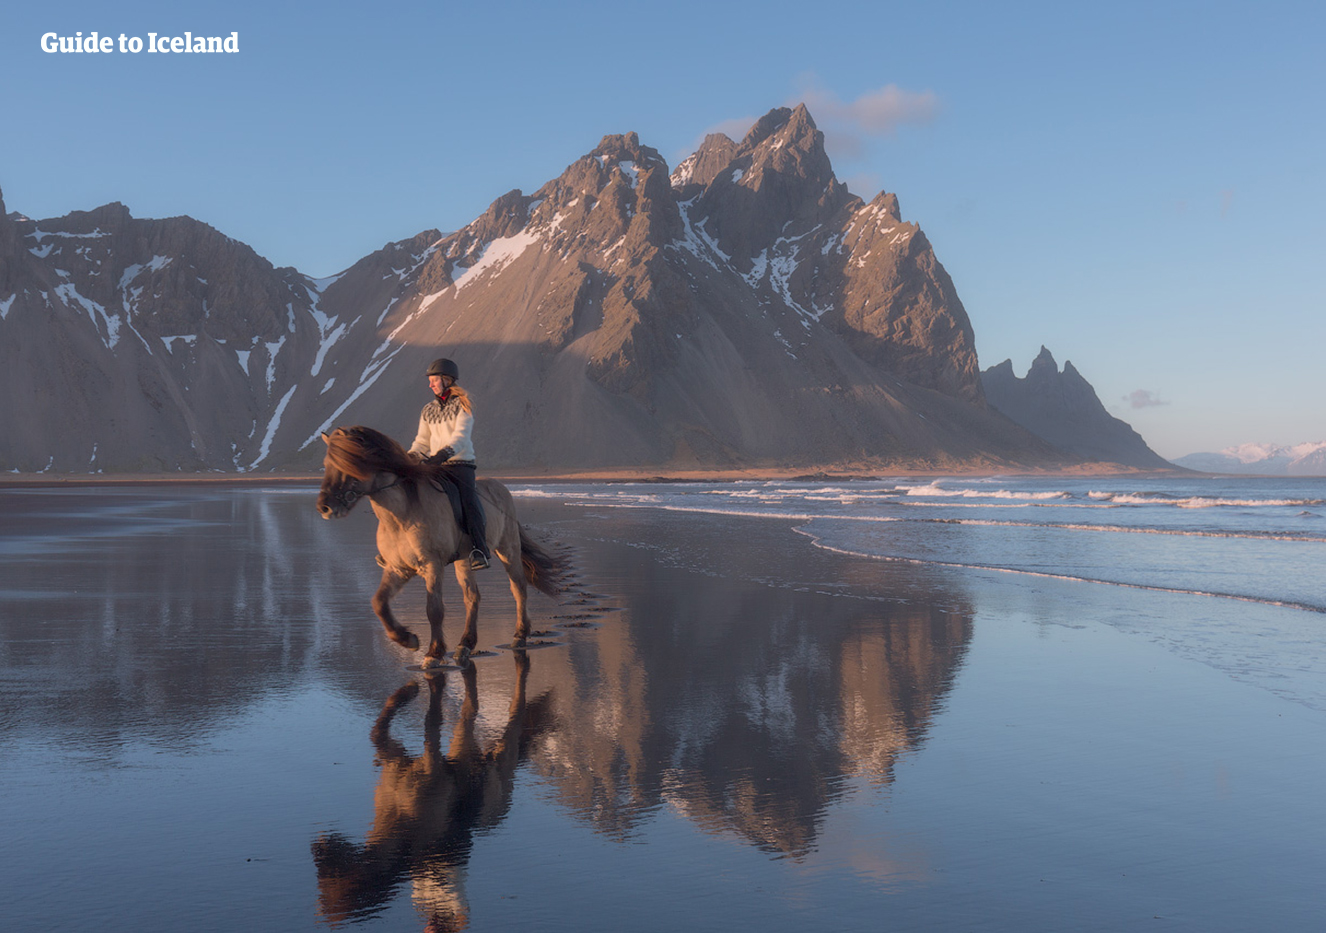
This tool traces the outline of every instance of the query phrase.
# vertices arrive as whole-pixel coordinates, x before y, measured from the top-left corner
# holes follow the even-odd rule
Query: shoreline
[[[848,467],[761,469],[680,469],[676,470],[616,469],[557,472],[498,471],[482,474],[483,478],[495,478],[506,484],[556,485],[563,484],[629,484],[767,482],[865,482],[889,478],[987,477],[1180,476],[1246,476],[1242,474],[1203,473],[1176,467],[1171,470],[1146,470],[1104,463],[1057,469],[997,469],[981,467],[881,469]],[[144,486],[168,484],[231,486],[288,486],[321,484],[322,474],[308,473],[241,474],[237,473],[144,473],[74,474],[0,473],[0,488],[115,486]]]

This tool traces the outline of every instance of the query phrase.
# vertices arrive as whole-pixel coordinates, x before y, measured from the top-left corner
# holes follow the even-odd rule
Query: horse
[[[422,666],[441,667],[447,652],[443,631],[442,575],[447,564],[453,563],[466,608],[465,629],[455,653],[456,664],[465,667],[476,645],[480,593],[467,560],[456,558],[471,551],[468,538],[458,523],[449,496],[433,483],[434,469],[411,458],[402,446],[386,435],[366,426],[339,427],[322,437],[327,447],[317,509],[325,520],[347,516],[362,498],[368,498],[378,521],[377,544],[383,575],[371,603],[390,640],[414,651],[421,646],[418,637],[398,624],[389,603],[414,576],[422,576],[427,588],[426,612],[430,627],[430,643]],[[550,597],[559,593],[567,570],[564,560],[549,553],[530,539],[518,520],[510,490],[494,479],[480,479],[475,487],[486,511],[488,544],[506,570],[516,605],[517,625],[511,647],[523,647],[531,631],[526,598],[529,584]]]

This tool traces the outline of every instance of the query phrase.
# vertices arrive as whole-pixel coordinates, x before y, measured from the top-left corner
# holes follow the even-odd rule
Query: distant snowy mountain
[[[1326,441],[1286,446],[1263,444],[1246,444],[1230,447],[1218,452],[1195,453],[1172,460],[1176,465],[1207,472],[1272,475],[1326,476]]]

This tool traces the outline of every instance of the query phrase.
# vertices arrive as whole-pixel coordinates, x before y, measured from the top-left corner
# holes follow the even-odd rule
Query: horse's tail
[[[551,553],[529,537],[523,525],[518,525],[520,540],[522,566],[528,582],[545,595],[556,596],[562,591],[566,576],[570,568],[566,560]]]

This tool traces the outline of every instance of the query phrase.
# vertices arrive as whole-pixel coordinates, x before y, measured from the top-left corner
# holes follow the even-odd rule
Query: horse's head
[[[365,482],[337,467],[338,457],[333,456],[332,437],[324,432],[320,435],[328,448],[324,461],[324,475],[317,501],[317,510],[326,519],[343,517],[348,514],[365,492]],[[338,427],[333,434],[341,434],[344,429]]]
[[[385,435],[370,428],[356,427],[337,427],[330,435],[323,433],[322,438],[327,446],[327,453],[324,459],[324,476],[317,501],[317,510],[326,519],[345,517],[360,499],[375,492],[375,478],[381,474],[409,475],[413,467],[401,447]]]

